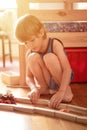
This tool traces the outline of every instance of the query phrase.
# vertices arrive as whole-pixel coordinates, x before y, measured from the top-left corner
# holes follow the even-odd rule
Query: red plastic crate
[[[87,48],[67,48],[65,49],[69,60],[72,68],[74,72],[75,76],[74,74],[74,78],[72,82],[87,82]]]

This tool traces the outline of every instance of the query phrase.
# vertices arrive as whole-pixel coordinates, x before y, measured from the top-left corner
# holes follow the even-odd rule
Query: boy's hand
[[[59,91],[51,97],[50,102],[50,107],[55,108],[57,108],[62,101],[65,93],[64,91]]]
[[[36,103],[38,100],[40,96],[40,94],[39,89],[35,88],[33,89],[28,93],[28,97],[29,97],[32,103]]]

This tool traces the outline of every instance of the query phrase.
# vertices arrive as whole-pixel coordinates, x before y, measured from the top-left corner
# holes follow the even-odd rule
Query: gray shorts
[[[58,91],[58,87],[59,88],[57,84],[52,77],[49,84],[49,89]]]

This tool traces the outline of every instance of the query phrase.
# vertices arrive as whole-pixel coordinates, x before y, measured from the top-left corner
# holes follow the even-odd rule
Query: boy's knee
[[[30,65],[31,63],[31,65],[36,63],[36,61],[37,63],[40,57],[41,56],[37,53],[31,53],[28,57],[28,61]]]
[[[53,61],[53,60],[55,56],[53,53],[48,53],[44,55],[43,59],[45,63],[52,61]]]
[[[43,58],[44,61],[49,60],[49,58],[51,54],[52,53],[48,53],[44,55]]]

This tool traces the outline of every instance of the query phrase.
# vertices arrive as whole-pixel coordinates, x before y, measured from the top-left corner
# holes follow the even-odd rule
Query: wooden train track
[[[16,102],[17,102],[16,106],[15,104],[6,104],[0,103],[0,110],[4,110],[8,111],[17,112],[15,111],[31,114],[40,114],[53,117],[59,118],[75,122],[85,124],[87,125],[87,108],[81,107],[80,107],[73,105],[62,103],[61,103],[57,109],[55,109],[49,108],[49,100],[41,99],[38,100],[37,105],[33,104],[32,103],[29,98],[25,97],[27,98],[23,97],[16,97]],[[41,107],[38,105],[47,106],[45,107]]]

